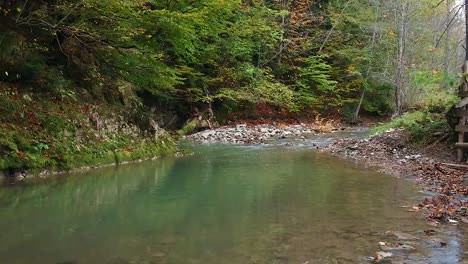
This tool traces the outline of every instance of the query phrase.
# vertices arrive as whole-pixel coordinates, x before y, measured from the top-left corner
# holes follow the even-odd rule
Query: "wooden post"
[[[465,56],[465,62],[463,68],[462,81],[459,88],[459,95],[462,99],[462,102],[456,107],[458,108],[459,124],[456,129],[458,133],[458,144],[455,145],[458,149],[458,161],[461,162],[464,157],[464,149],[466,148],[465,141],[465,133],[468,132],[466,124],[467,118],[467,105],[465,101],[468,100],[468,85],[467,81],[468,71],[468,49],[466,49]],[[468,0],[465,0],[465,47],[468,47]]]
[[[463,67],[463,72],[462,81],[459,88],[459,95],[462,99],[462,103],[456,107],[458,107],[457,114],[459,118],[459,125],[455,128],[458,133],[458,143],[455,145],[458,149],[458,161],[461,162],[464,157],[464,151],[468,146],[468,144],[465,144],[465,135],[468,131],[468,127],[466,122],[468,114],[467,108],[467,104],[463,103],[468,97],[468,84],[467,80],[468,72],[468,51],[467,56],[465,63]]]

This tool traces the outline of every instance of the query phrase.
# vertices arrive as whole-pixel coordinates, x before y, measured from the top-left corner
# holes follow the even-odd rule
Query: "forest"
[[[312,118],[318,115],[358,124],[361,116],[400,118],[391,123],[407,127],[414,132],[416,140],[424,140],[429,131],[450,131],[445,114],[458,101],[456,96],[464,54],[465,25],[463,3],[451,0],[139,0],[0,0],[0,151],[4,154],[0,161],[0,170],[23,168],[67,168],[94,162],[98,158],[114,160],[143,157],[154,150],[144,143],[150,133],[166,137],[158,128],[179,129],[194,116],[199,116],[211,123],[222,124],[234,114],[254,118],[263,114]],[[160,148],[159,143],[153,143],[163,152],[173,148],[172,143]]]

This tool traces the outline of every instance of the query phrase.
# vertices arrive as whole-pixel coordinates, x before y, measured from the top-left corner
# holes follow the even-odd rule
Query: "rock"
[[[404,159],[411,160],[417,160],[421,158],[421,155],[408,155],[404,157],[406,158]],[[403,149],[403,151],[406,151],[406,149]]]
[[[395,237],[399,240],[416,240],[420,239],[410,234],[398,231],[388,232]]]
[[[358,150],[359,150],[359,146],[356,144],[357,145],[349,146],[346,148],[353,151]]]
[[[8,176],[16,180],[17,181],[22,181],[26,179],[27,173],[26,171],[22,170],[17,170],[15,171]]]
[[[197,122],[197,127],[200,129],[206,129],[210,127],[209,124],[210,123],[206,120],[201,120]]]
[[[437,227],[441,224],[439,222],[433,221],[429,221],[427,224],[433,227]]]
[[[381,251],[377,252],[376,251],[375,257],[372,258],[373,261],[377,263],[379,263],[385,259],[386,258],[392,257],[393,255],[392,253]]]
[[[247,125],[245,124],[240,124],[236,125],[236,130],[239,131],[245,131],[247,129]]]
[[[27,101],[32,101],[33,100],[31,95],[27,94],[24,94],[23,97],[24,100]]]
[[[249,127],[245,124],[239,124],[234,127],[227,127],[214,129],[196,133],[184,137],[205,143],[212,142],[234,143],[255,144],[263,143],[267,140],[273,138],[280,138],[295,137],[305,139],[304,134],[312,132],[304,125],[292,125],[280,128],[270,125],[260,125]]]
[[[211,133],[207,132],[200,134],[201,137],[205,139],[208,139],[211,135]]]
[[[382,250],[387,251],[404,251],[415,250],[415,248],[413,246],[405,244],[397,244],[393,246],[386,244],[384,245],[379,245]]]
[[[393,254],[389,252],[379,251],[378,253],[377,251],[377,255],[381,256],[383,258],[392,257],[393,255]]]
[[[428,236],[432,236],[436,234],[436,231],[431,229],[429,230],[424,230],[424,234]]]

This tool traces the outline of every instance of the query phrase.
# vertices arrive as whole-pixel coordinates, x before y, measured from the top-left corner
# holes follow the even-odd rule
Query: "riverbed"
[[[311,151],[314,142],[305,138],[268,144],[245,146],[216,144],[191,146],[195,155],[179,158],[168,158],[112,168],[105,168],[82,174],[30,181],[2,187],[0,191],[0,263],[165,263],[169,264],[190,263],[228,263],[233,264],[266,263],[366,263],[380,251],[379,242],[390,244],[403,243],[415,249],[392,252],[391,260],[397,263],[460,263],[466,255],[465,236],[458,226],[448,225],[429,227],[423,216],[409,210],[414,202],[423,199],[426,195],[409,181],[384,175],[322,153]],[[398,232],[414,236],[410,241],[398,241],[391,232]]]

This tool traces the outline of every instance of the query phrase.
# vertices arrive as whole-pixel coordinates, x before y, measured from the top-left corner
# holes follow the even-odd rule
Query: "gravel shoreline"
[[[302,124],[288,125],[275,125],[277,124],[268,125],[264,124],[260,125],[249,126],[245,124],[239,124],[235,126],[226,126],[200,132],[185,136],[186,139],[189,139],[199,143],[217,143],[240,144],[260,144],[270,140],[290,138],[300,138],[307,135],[344,130],[346,129],[343,127],[320,126],[316,124],[308,124],[300,123]]]

